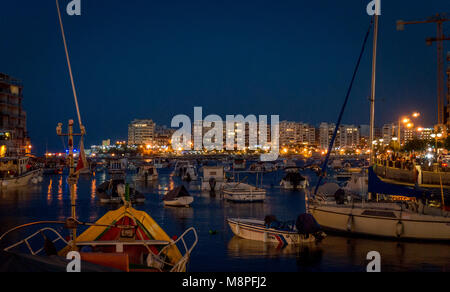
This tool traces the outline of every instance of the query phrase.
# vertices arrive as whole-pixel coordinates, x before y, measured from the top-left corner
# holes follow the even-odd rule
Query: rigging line
[[[60,11],[59,0],[56,0],[56,4],[58,13],[59,21],[62,35],[65,51],[66,57],[69,71],[71,82],[74,98],[75,103],[77,112],[80,129],[82,129],[82,125],[81,116],[80,112],[79,107],[76,90],[72,72],[71,64],[67,45],[62,19]]]
[[[316,196],[318,189],[323,178],[326,173],[326,170],[328,163],[332,150],[342,119],[353,85],[355,79],[359,68],[360,64],[367,42],[373,24],[373,20],[372,18],[364,39],[362,48],[355,68],[346,96],[339,115],[333,135],[329,145],[328,151],[323,165],[321,173],[314,192],[314,196]]]

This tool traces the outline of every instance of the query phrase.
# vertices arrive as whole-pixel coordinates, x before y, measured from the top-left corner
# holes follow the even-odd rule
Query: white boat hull
[[[323,228],[340,232],[398,239],[431,240],[441,240],[445,241],[450,240],[450,218],[440,217],[393,210],[366,210],[359,208],[343,207],[321,205],[317,206],[309,206],[308,210]]]
[[[231,191],[224,190],[223,192],[224,194],[224,198],[227,200],[237,202],[257,202],[264,201],[266,197],[266,193],[264,192],[252,192],[254,193],[249,192],[245,192],[237,193],[234,191],[229,192]]]
[[[249,185],[244,183],[231,182],[229,183],[224,183],[222,190],[224,199],[231,201],[238,202],[257,202],[264,201],[266,197],[266,190]]]
[[[42,171],[40,170],[36,170],[28,172],[24,175],[18,177],[10,178],[6,178],[0,179],[0,188],[3,189],[22,187],[30,185],[36,184],[42,181]]]
[[[306,180],[303,181],[299,183],[295,189],[294,186],[291,182],[283,179],[280,184],[281,188],[283,189],[292,190],[296,189],[301,190],[306,188],[307,184]]]
[[[308,237],[301,235],[296,232],[290,231],[282,231],[271,228],[266,228],[263,220],[243,219],[227,219],[228,223],[233,233],[237,236],[245,239],[264,242],[269,243],[273,243],[285,245],[292,245],[308,243],[312,243],[316,240],[314,236],[310,235]]]
[[[164,203],[165,206],[182,207],[188,207],[193,203],[194,199],[193,197],[180,197],[174,200],[165,200]]]

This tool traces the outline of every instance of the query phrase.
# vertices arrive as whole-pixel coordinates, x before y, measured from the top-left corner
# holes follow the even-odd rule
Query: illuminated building
[[[11,156],[28,153],[31,151],[30,141],[27,135],[26,118],[26,113],[23,109],[22,105],[23,99],[23,87],[21,82],[5,74],[0,73],[0,111],[1,115],[0,122],[0,148],[1,146],[3,156],[7,155]]]
[[[140,120],[136,119],[129,124],[128,129],[128,145],[136,145],[153,144],[155,136],[155,124],[151,119],[146,119]]]

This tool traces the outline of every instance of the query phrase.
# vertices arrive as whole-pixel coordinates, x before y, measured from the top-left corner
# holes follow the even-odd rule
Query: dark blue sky
[[[256,0],[173,0],[155,1],[133,0],[82,0],[82,17],[63,15],[83,119],[88,131],[87,145],[100,143],[103,138],[126,139],[127,125],[133,118],[151,118],[160,124],[169,124],[173,116],[180,113],[192,115],[194,106],[204,106],[204,114],[279,114],[281,120],[298,120],[316,124],[322,121],[335,121],[346,91],[369,20],[364,8],[370,0],[337,1],[333,0],[311,1],[289,0],[276,1]],[[47,143],[50,150],[61,150],[62,143],[55,133],[56,124],[76,116],[54,1],[3,1],[0,5],[0,26],[3,30],[0,45],[0,71],[23,80],[29,132],[36,149],[43,151]],[[422,123],[425,127],[435,122],[436,86],[436,49],[425,45],[425,38],[435,35],[436,28],[433,24],[409,26],[402,32],[397,32],[395,26],[396,19],[412,20],[423,19],[436,13],[450,11],[449,1],[439,0],[403,0],[389,1],[383,0],[380,27],[376,124],[398,119],[399,115],[419,109],[422,113]],[[345,123],[367,124],[369,111],[371,44],[370,40],[344,120]],[[63,8],[70,0],[60,0]]]

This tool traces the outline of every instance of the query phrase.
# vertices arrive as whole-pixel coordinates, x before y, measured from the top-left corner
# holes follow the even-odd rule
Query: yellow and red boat
[[[113,270],[127,272],[185,272],[191,253],[198,241],[196,230],[192,227],[188,229],[178,238],[170,238],[164,230],[145,212],[137,210],[127,204],[116,210],[108,212],[94,224],[88,224],[69,219],[65,222],[39,222],[28,224],[15,228],[1,236],[0,240],[11,232],[34,225],[46,223],[63,224],[70,229],[79,225],[86,225],[91,226],[72,241],[68,241],[55,229],[47,227],[41,229],[22,240],[5,248],[4,252],[10,253],[21,246],[28,248],[29,252],[37,261],[48,260],[55,260],[55,256],[59,256],[58,262],[65,258],[70,251],[80,252],[82,265],[89,264],[104,268],[108,271]],[[36,238],[41,236],[44,241],[43,246],[39,249],[32,249],[30,242],[36,242]],[[62,242],[64,247],[56,254],[51,254],[58,242]],[[188,233],[192,243],[189,248],[186,239]]]

